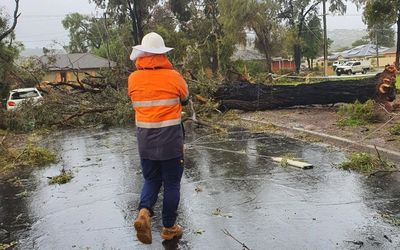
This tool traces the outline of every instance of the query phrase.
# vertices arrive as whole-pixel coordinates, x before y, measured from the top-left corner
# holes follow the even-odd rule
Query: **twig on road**
[[[226,229],[221,229],[222,232],[226,235],[230,237],[240,244],[242,245],[243,249],[251,250],[250,249],[250,248],[246,246],[246,244],[242,242],[237,239]]]

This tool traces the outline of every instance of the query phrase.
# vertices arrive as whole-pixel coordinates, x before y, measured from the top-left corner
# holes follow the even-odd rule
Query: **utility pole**
[[[376,50],[376,54],[377,66],[379,69],[379,52],[378,37],[378,31],[375,27],[375,40]]]
[[[109,41],[110,37],[109,36],[107,22],[107,14],[108,13],[104,12],[104,25],[106,32],[107,36],[106,45],[107,53],[107,57],[109,69],[111,68],[110,56]]]
[[[324,37],[323,41],[324,45],[324,76],[327,76],[327,69],[328,64],[327,55],[327,33],[326,16],[326,0],[323,0],[323,19],[324,33]]]

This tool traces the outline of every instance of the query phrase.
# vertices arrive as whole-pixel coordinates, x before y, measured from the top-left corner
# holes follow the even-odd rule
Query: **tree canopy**
[[[16,72],[16,68],[14,63],[17,58],[22,47],[22,45],[13,41],[15,40],[14,29],[16,28],[18,19],[20,15],[19,10],[19,0],[15,0],[15,6],[11,24],[9,21],[9,16],[4,12],[0,8],[0,97],[5,97],[6,93],[7,94],[11,84],[14,83],[16,78],[18,78],[18,74]]]
[[[382,44],[391,45],[394,41],[391,28],[392,25],[397,24],[397,46],[396,60],[395,64],[399,69],[400,53],[400,1],[396,0],[387,0],[371,1],[361,0],[361,3],[365,4],[363,16],[363,21],[367,24],[370,36],[374,36],[379,39],[377,43]],[[381,43],[378,42],[381,40]]]

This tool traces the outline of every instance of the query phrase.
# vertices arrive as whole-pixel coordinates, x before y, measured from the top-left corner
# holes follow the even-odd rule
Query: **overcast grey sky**
[[[52,44],[54,40],[61,44],[66,44],[68,40],[68,32],[64,30],[61,22],[66,14],[76,12],[83,14],[101,15],[103,11],[96,8],[94,4],[89,4],[89,0],[20,0],[20,12],[22,13],[17,26],[16,31],[17,40],[23,42],[27,48],[37,48],[48,47]],[[358,10],[353,4],[348,4],[348,9],[345,16],[331,15],[327,15],[328,36],[329,30],[338,29],[366,29],[365,25],[362,21],[362,10]],[[15,0],[0,0],[0,7],[5,7],[5,11],[11,16],[15,4]]]

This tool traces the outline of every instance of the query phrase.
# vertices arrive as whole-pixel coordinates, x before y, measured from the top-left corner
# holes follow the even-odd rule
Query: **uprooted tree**
[[[227,82],[220,86],[215,95],[216,100],[220,101],[220,108],[224,110],[231,109],[238,109],[247,111],[264,110],[302,105],[320,104],[351,103],[357,100],[363,102],[373,98],[379,102],[393,102],[396,97],[396,68],[393,66],[386,66],[385,70],[373,77],[357,80],[345,80],[327,81],[311,84],[301,84],[296,86],[288,85],[276,85],[254,84],[247,81],[239,81]]]

